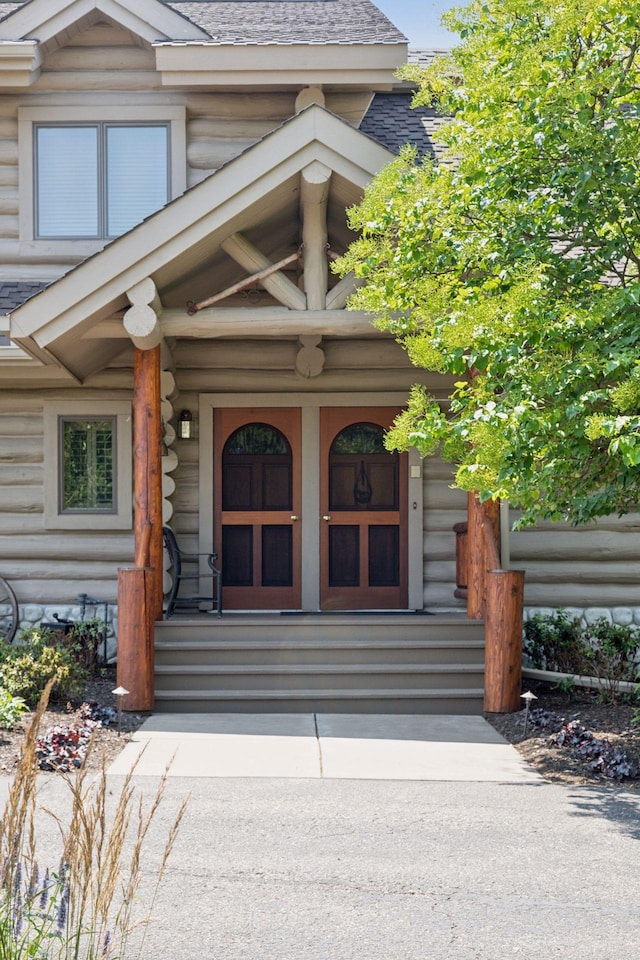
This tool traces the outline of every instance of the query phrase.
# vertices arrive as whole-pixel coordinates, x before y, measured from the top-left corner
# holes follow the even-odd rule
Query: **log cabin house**
[[[393,73],[408,57],[406,39],[369,0],[27,0],[0,4],[0,572],[15,586],[24,625],[78,614],[78,596],[107,604],[111,644],[134,708],[205,710],[479,711],[483,693],[483,595],[465,598],[467,554],[486,570],[476,505],[451,487],[451,469],[436,458],[388,454],[380,439],[416,381],[446,397],[447,383],[410,366],[403,349],[372,326],[370,317],[346,310],[354,279],[333,276],[329,262],[351,242],[345,211],[405,141],[437,158],[436,115],[410,108],[410,93]],[[585,616],[640,623],[637,541],[640,520],[634,515],[583,529],[546,524],[501,540],[513,566],[526,568],[525,610],[569,606]],[[161,524],[171,524],[182,548],[203,554],[216,551],[223,578],[224,617],[181,614],[162,620],[162,597],[172,582],[161,540]]]

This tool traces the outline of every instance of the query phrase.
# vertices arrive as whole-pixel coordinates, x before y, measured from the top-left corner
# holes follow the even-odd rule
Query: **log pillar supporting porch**
[[[485,619],[485,692],[484,709],[488,712],[507,713],[520,709],[523,612],[524,571],[502,569],[500,554],[500,504],[495,501],[480,502],[475,493],[468,494],[468,514],[466,552],[467,580],[467,616],[471,619]],[[506,556],[504,566],[509,565]]]
[[[486,581],[487,569],[500,567],[500,560],[497,550],[499,534],[499,502],[490,500],[481,503],[476,494],[468,493],[467,585],[467,615],[469,619],[483,619],[485,615]]]
[[[486,712],[506,713],[515,712],[521,708],[522,648],[524,574],[522,570],[493,570],[487,572],[487,591],[485,625],[485,685],[484,708]]]
[[[154,703],[154,621],[162,617],[163,544],[162,539],[162,431],[161,408],[161,335],[154,306],[159,303],[153,282],[148,280],[127,292],[132,306],[123,320],[134,342],[133,438],[134,482],[134,535],[135,567],[119,570],[118,589],[118,685],[130,691],[123,701],[124,710],[152,710]]]

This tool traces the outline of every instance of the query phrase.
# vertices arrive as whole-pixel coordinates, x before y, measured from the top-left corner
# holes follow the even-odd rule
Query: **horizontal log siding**
[[[44,495],[43,490],[43,399],[25,391],[0,394],[0,574],[11,582],[21,603],[72,604],[79,593],[86,593],[93,598],[113,602],[116,598],[116,580],[118,567],[132,563],[133,539],[129,532],[98,533],[91,531],[45,530],[43,512]],[[103,395],[78,391],[60,391],[55,394],[56,399],[67,397],[76,400],[85,395],[89,399],[114,398],[113,392]]]
[[[525,588],[525,605],[530,606],[606,607],[640,605],[640,515],[634,514],[622,518],[612,517],[604,518],[596,524],[578,527],[547,523],[511,534],[511,548],[512,566],[526,569]]]
[[[454,524],[466,520],[466,495],[460,491],[450,489],[453,478],[451,467],[435,456],[423,461],[423,502],[424,506],[423,521],[424,563],[424,604],[426,608],[447,608],[465,610],[465,603],[454,597],[456,581]]]

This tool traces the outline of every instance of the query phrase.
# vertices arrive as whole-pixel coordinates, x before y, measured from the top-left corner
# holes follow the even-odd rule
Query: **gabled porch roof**
[[[344,251],[353,237],[346,225],[345,208],[359,199],[365,186],[393,155],[370,138],[318,105],[313,104],[196,186],[15,310],[10,317],[10,339],[44,364],[63,368],[79,382],[105,365],[122,349],[123,313],[131,305],[126,292],[151,277],[161,300],[157,313],[167,336],[221,336],[215,321],[234,315],[222,305],[214,316],[206,311],[191,319],[186,308],[186,300],[203,300],[254,271],[229,247],[239,236],[250,255],[254,245],[272,264],[299,246],[302,235],[303,170],[319,181],[316,191],[324,212],[328,242],[337,253]],[[291,320],[291,332],[303,328],[309,313],[304,293],[286,294],[295,285],[282,273],[282,282],[270,307],[269,322],[274,322],[274,308],[282,328]],[[352,329],[355,316],[343,312],[344,298],[329,299],[317,322]],[[261,308],[246,308],[241,312],[256,337],[261,335]],[[233,323],[223,330],[234,336]]]

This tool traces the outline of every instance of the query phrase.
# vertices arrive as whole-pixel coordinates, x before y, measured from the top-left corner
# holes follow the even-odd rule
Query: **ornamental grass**
[[[58,773],[68,788],[68,813],[61,815],[37,806],[38,767],[36,749],[39,726],[53,685],[49,682],[26,734],[19,764],[0,823],[0,960],[134,960],[142,955],[145,930],[189,799],[185,798],[168,832],[146,904],[138,898],[144,874],[145,888],[152,872],[143,867],[143,855],[149,832],[166,790],[168,767],[161,779],[155,794],[146,804],[133,785],[135,766],[123,780],[119,790],[107,783],[105,762],[98,777],[89,777],[83,768],[70,775]],[[44,839],[39,829],[42,815],[50,819],[59,853],[55,866],[42,863],[40,854]],[[52,832],[49,828],[46,843],[49,850]]]

